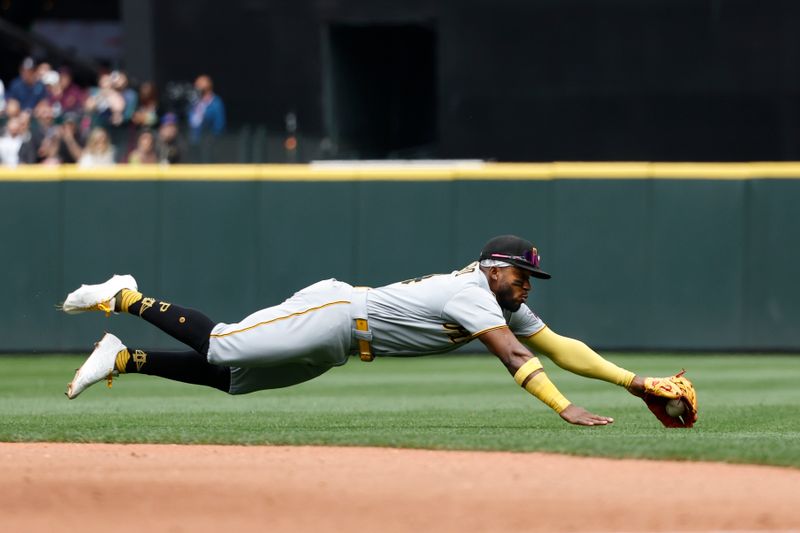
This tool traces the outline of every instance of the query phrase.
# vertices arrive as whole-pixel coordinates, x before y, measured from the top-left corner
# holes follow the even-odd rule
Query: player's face
[[[493,291],[501,308],[514,312],[517,311],[526,300],[532,287],[527,272],[521,269],[514,267],[507,267],[505,268],[498,268],[498,277],[496,285]]]

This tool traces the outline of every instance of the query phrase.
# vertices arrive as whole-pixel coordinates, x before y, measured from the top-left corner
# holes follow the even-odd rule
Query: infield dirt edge
[[[0,521],[12,530],[51,531],[54,523],[82,523],[81,532],[103,531],[112,523],[117,531],[264,531],[455,531],[699,531],[752,530],[787,531],[800,528],[800,510],[796,505],[795,488],[800,485],[800,471],[794,468],[717,463],[581,457],[535,452],[444,451],[358,447],[38,443],[0,443],[0,467],[5,481],[0,487]]]

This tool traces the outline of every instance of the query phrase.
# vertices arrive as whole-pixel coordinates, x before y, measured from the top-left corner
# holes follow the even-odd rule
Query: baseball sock
[[[201,354],[207,354],[208,350],[210,334],[216,324],[201,312],[158,300],[150,297],[144,297],[141,293],[127,289],[123,289],[115,296],[115,311],[128,313],[139,316],[157,327],[174,338],[186,344]]]
[[[229,367],[215,365],[208,363],[205,356],[195,351],[177,352],[166,352],[134,350],[124,349],[118,353],[115,365],[116,370],[120,373],[138,373],[157,376],[186,383],[209,386],[229,393],[231,376]]]

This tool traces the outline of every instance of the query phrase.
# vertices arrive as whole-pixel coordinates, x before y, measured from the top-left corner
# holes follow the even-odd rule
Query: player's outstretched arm
[[[604,425],[613,422],[612,418],[596,415],[580,407],[571,404],[558,390],[544,372],[540,362],[528,349],[524,347],[508,328],[499,328],[482,333],[479,337],[489,350],[501,360],[518,384],[556,411],[563,419],[572,424],[592,426],[597,425]]]
[[[581,341],[558,335],[547,327],[534,335],[522,340],[526,345],[536,352],[547,356],[564,369],[583,376],[599,379],[625,387],[630,393],[643,399],[648,407],[666,427],[692,427],[697,419],[697,397],[692,383],[680,373],[666,378],[646,378],[619,367],[601,357]],[[684,415],[670,415],[666,410],[666,403],[670,400],[680,400],[684,407]]]
[[[559,335],[546,327],[537,333],[523,340],[526,345],[535,352],[545,355],[562,368],[569,371],[582,376],[603,380],[626,388],[635,394],[642,391],[643,380],[635,374],[608,361],[595,352],[582,341]]]

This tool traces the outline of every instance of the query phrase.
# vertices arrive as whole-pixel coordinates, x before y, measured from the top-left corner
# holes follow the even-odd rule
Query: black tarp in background
[[[284,131],[286,113],[295,112],[303,135],[316,141],[332,136],[346,157],[412,157],[479,158],[518,161],[583,160],[800,160],[800,2],[741,0],[408,0],[401,2],[314,0],[139,0],[151,2],[155,77],[162,90],[168,81],[190,81],[201,72],[210,73],[227,104],[232,132],[245,123],[263,125],[271,131]],[[121,2],[62,0],[8,0],[0,13],[25,27],[37,18],[119,18]],[[3,48],[2,75],[14,74],[21,50]],[[128,32],[125,46],[138,47],[136,32]]]

